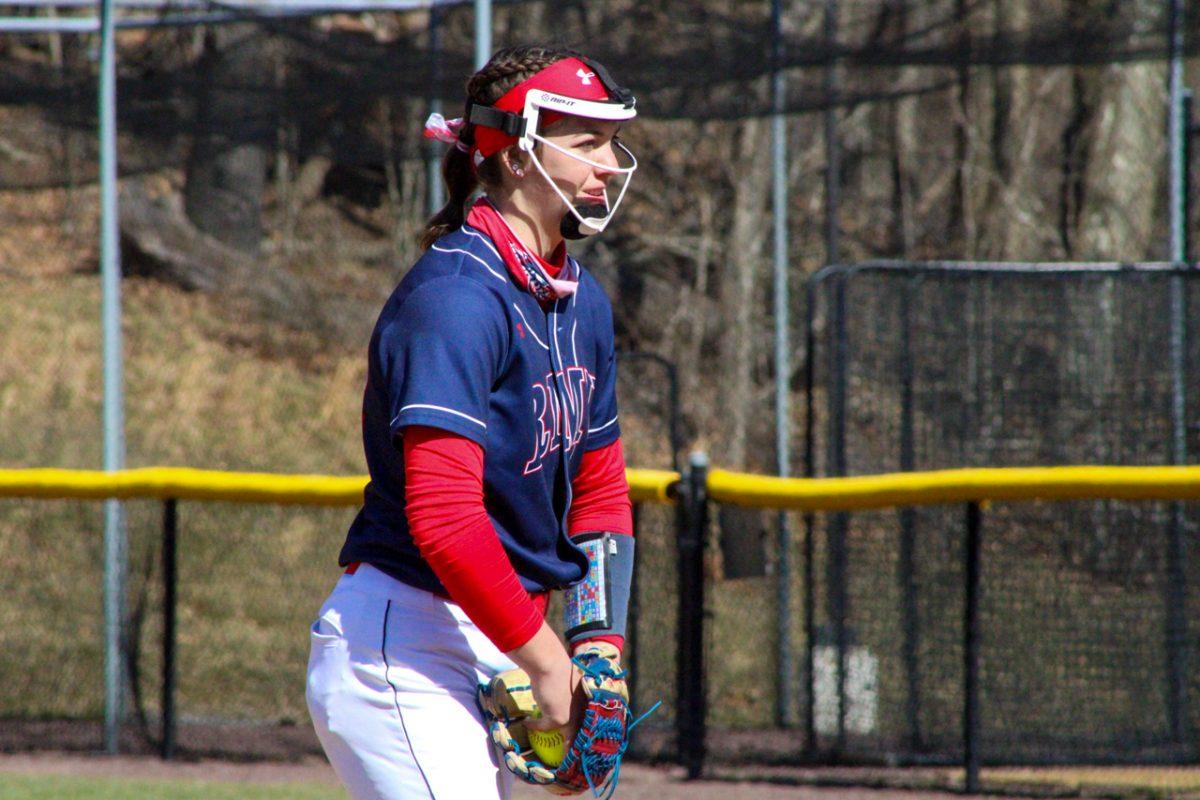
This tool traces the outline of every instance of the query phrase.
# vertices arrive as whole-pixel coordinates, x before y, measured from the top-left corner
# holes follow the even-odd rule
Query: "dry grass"
[[[129,466],[180,465],[219,469],[360,474],[365,471],[358,434],[365,365],[361,344],[318,347],[304,331],[284,328],[235,300],[187,293],[153,280],[134,277],[123,281],[127,458]],[[336,574],[336,554],[351,511],[184,504],[180,511],[180,709],[182,714],[304,719],[302,681],[309,619]],[[12,222],[0,236],[0,467],[51,466],[96,469],[102,465],[100,288],[95,269],[95,191],[90,189],[0,193],[0,216]],[[29,565],[0,599],[0,669],[9,687],[0,696],[0,712],[26,717],[93,716],[102,707],[101,574],[102,505],[94,503],[9,501],[0,505],[0,562]],[[154,503],[129,503],[130,599],[134,636],[141,648],[139,687],[151,714],[157,706],[160,507]],[[334,271],[361,286],[373,279],[386,291],[391,277],[365,267],[341,263]],[[367,325],[376,310],[362,303]]]
[[[1021,786],[1055,790],[1086,796],[1127,796],[1134,790],[1143,796],[1179,798],[1200,797],[1200,767],[1106,767],[1080,766],[1075,767],[1021,768],[995,768],[984,770],[980,778],[986,785],[999,788]]]

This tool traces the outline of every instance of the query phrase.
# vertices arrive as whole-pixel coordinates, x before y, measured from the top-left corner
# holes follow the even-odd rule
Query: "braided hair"
[[[421,249],[427,249],[440,237],[457,229],[465,220],[465,205],[479,185],[489,188],[497,187],[501,181],[500,153],[492,154],[476,167],[472,166],[472,155],[457,147],[450,147],[444,158],[441,172],[448,191],[447,204],[429,220],[419,238]],[[468,98],[478,105],[492,105],[511,89],[547,67],[565,58],[579,56],[575,51],[544,45],[525,45],[498,50],[483,67],[468,79],[466,89]],[[459,137],[469,147],[474,141],[474,125],[468,122]]]

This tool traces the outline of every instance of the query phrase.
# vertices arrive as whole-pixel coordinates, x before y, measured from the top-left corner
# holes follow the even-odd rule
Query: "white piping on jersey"
[[[482,233],[470,227],[464,223],[460,229],[465,233],[481,240],[496,256],[503,263],[502,258],[489,237]]]
[[[537,343],[546,350],[550,349],[548,345],[540,339],[517,304],[514,301],[513,307],[521,318],[529,332]]]
[[[578,318],[573,320],[571,335],[571,342],[573,361],[575,365],[580,365],[580,361],[577,353],[576,340],[576,334],[578,322]],[[577,291],[571,295],[570,305],[574,308],[579,291]],[[583,412],[583,408],[575,408],[575,412],[578,416],[582,416]],[[579,399],[582,403],[583,396],[581,395]]]
[[[497,272],[483,259],[467,250],[456,248],[446,248],[438,247],[437,244],[433,244],[430,249],[445,253],[461,253],[466,255],[477,261],[487,269],[493,276],[506,283],[509,281],[505,276]]]
[[[556,336],[559,329],[557,311],[554,323],[554,340],[555,346],[559,359],[559,369],[562,375],[563,383],[568,386],[567,394],[567,403],[569,407],[577,416],[581,414],[581,410],[576,405],[574,394],[569,388],[570,376],[562,361],[561,347]],[[570,430],[564,418],[564,434],[570,439]],[[579,363],[577,357],[574,362],[577,366]]]
[[[573,487],[572,482],[569,478],[569,460],[567,456],[567,446],[571,442],[570,425],[567,412],[560,415],[563,423],[559,432],[564,473],[567,478],[566,482],[566,509],[569,510],[573,504]],[[551,350],[552,364],[552,372],[554,367],[553,359],[557,359],[559,372],[562,376],[562,384],[568,380],[568,376],[562,362],[561,351],[557,337],[558,325],[557,310],[562,300],[555,300],[554,309],[550,312],[552,321],[551,329],[552,339],[554,346]],[[555,391],[563,405],[564,413],[567,406],[563,399],[559,380],[554,380]],[[566,518],[565,513],[562,522],[565,530],[565,522]],[[567,391],[568,401],[571,392]]]
[[[570,379],[562,361],[561,348],[557,339],[558,327],[558,317],[557,306],[560,301],[556,301],[555,310],[551,312],[551,329],[554,346],[551,352],[557,360],[558,373],[562,376],[561,381],[564,383]],[[571,392],[567,390],[565,400],[559,390],[559,381],[555,380],[555,385],[564,409],[569,408],[578,413]],[[571,441],[568,415],[564,413],[562,417],[562,429],[559,434],[563,436],[562,442],[565,454],[567,443]]]
[[[573,361],[575,365],[581,365],[577,354],[576,341],[576,333],[578,321],[577,318],[573,321],[571,333],[571,341]],[[575,408],[573,399],[572,406],[578,418],[583,416],[583,408]],[[576,293],[571,296],[570,304],[574,307]],[[573,396],[574,392],[569,392],[569,396]],[[584,400],[581,394],[580,401]]]
[[[413,409],[425,409],[436,410],[444,412],[464,418],[482,427],[486,430],[487,426],[485,422],[457,410],[432,404],[410,404],[401,408],[400,411],[392,421],[393,425],[406,410]]]
[[[596,428],[589,428],[587,432],[590,434],[597,433],[614,424],[617,420],[619,416],[615,416],[603,425]]]
[[[572,327],[571,340],[573,360],[576,365],[580,364],[580,362],[577,354],[576,339],[576,334],[578,322],[577,319],[573,321]]]

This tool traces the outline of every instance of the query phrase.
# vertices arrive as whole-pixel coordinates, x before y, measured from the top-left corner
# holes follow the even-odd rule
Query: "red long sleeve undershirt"
[[[483,449],[475,442],[444,430],[413,425],[404,430],[406,512],[413,541],[451,597],[502,652],[508,652],[528,642],[541,626],[547,602],[546,594],[531,597],[518,578],[487,515],[483,501]],[[633,535],[632,516],[620,440],[610,445],[585,453],[573,485],[573,503],[567,519],[570,534],[598,530]],[[622,647],[622,636],[595,637]]]

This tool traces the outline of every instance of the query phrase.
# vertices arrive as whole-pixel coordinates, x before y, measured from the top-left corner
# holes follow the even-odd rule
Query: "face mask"
[[[512,89],[490,107],[468,103],[465,119],[476,127],[475,155],[482,159],[515,141],[521,151],[529,153],[536,168],[564,203],[566,211],[560,227],[564,237],[574,239],[603,231],[612,219],[628,188],[630,177],[637,167],[636,157],[622,144],[614,141],[618,164],[614,166],[595,162],[567,150],[549,141],[538,133],[539,126],[568,115],[608,121],[625,121],[636,117],[635,100],[629,91],[616,85],[602,65],[585,59],[567,58],[553,64]],[[553,181],[534,150],[539,143],[592,167],[615,175],[622,181],[614,202],[609,200],[614,187],[605,190],[604,202],[577,207]]]
[[[618,166],[602,164],[583,157],[551,142],[537,133],[522,138],[520,145],[522,150],[527,150],[524,142],[528,138],[530,158],[538,171],[568,208],[560,225],[561,234],[568,239],[578,239],[603,231],[612,219],[628,188],[632,174],[638,167],[637,161],[632,152],[619,141],[613,142],[618,158]],[[540,143],[568,157],[592,167],[620,177],[620,187],[617,191],[615,201],[609,202],[611,186],[605,188],[604,203],[575,205],[557,185],[545,169],[533,148],[534,143]]]

